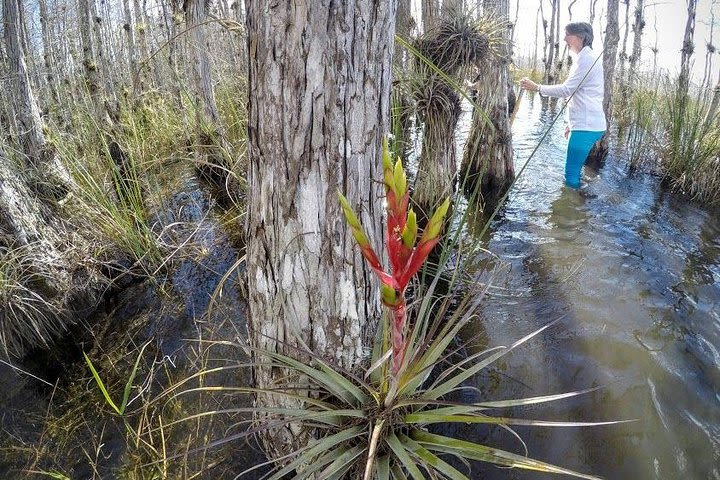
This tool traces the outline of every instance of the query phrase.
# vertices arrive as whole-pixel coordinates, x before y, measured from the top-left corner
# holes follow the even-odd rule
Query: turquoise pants
[[[567,186],[575,189],[579,188],[581,171],[585,161],[592,147],[603,135],[605,131],[595,131],[573,130],[570,132],[565,169],[565,181]]]

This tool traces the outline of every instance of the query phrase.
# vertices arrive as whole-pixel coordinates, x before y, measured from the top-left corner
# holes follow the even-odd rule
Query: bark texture
[[[503,55],[499,57],[490,57],[485,63],[475,83],[477,94],[476,100],[483,111],[489,116],[490,124],[487,124],[485,117],[478,112],[474,112],[470,132],[466,143],[461,172],[461,178],[467,193],[479,193],[479,200],[488,209],[492,210],[504,194],[514,178],[512,139],[509,119],[510,109],[508,102],[509,92],[510,30],[508,28],[504,39],[506,43],[502,49]],[[506,23],[509,28],[509,9],[508,0],[484,0],[484,14]]]
[[[35,170],[42,171],[45,176],[46,181],[37,183],[35,190],[55,196],[62,196],[71,188],[72,182],[70,176],[51,147],[47,143],[44,132],[44,125],[34,93],[32,89],[25,60],[25,53],[22,45],[20,33],[20,5],[18,0],[3,0],[4,35],[8,65],[12,76],[15,93],[12,97],[13,107],[18,124],[19,133],[24,152]]]
[[[134,24],[130,7],[129,0],[123,0],[124,23],[123,28],[126,34],[127,45],[131,79],[131,83],[135,91],[139,90],[138,54],[137,50]]]
[[[381,170],[381,142],[389,127],[389,106],[395,11],[395,1],[375,0],[301,2],[260,0],[247,3],[247,25],[249,41],[249,118],[248,122],[249,196],[247,219],[247,262],[252,344],[260,348],[281,351],[304,346],[333,362],[351,370],[365,360],[366,350],[380,315],[378,283],[362,261],[340,209],[337,192],[343,192],[357,213],[376,248],[382,239]],[[302,441],[302,433],[287,427],[264,442],[274,456]],[[280,377],[282,373],[265,367],[256,369],[256,384],[265,388]],[[257,401],[272,403],[278,399],[261,398]]]
[[[612,117],[613,117],[612,100],[612,94],[619,37],[618,11],[619,7],[619,0],[608,0],[607,11],[607,19],[604,43],[603,57],[604,79],[604,93],[603,108],[605,113],[608,129],[601,139],[595,145],[588,156],[586,161],[586,165],[598,169],[608,154],[609,146],[609,135]]]

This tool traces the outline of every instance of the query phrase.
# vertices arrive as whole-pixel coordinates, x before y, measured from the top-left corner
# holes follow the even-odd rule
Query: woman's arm
[[[566,98],[570,96],[580,85],[590,70],[595,65],[595,60],[592,55],[584,55],[578,58],[576,68],[572,69],[568,77],[564,83],[555,85],[538,85],[538,90],[541,95],[553,97]]]

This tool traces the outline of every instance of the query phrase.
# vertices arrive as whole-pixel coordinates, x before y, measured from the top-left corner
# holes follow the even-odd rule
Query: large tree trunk
[[[417,211],[423,225],[442,201],[453,194],[457,175],[457,159],[455,141],[455,132],[462,110],[459,96],[443,79],[436,75],[431,75],[427,77],[425,88],[433,93],[429,103],[429,107],[422,110],[419,116],[424,128],[422,147],[418,163],[418,169],[414,186],[413,199],[417,206]]]
[[[376,279],[363,262],[341,212],[336,192],[341,191],[360,215],[364,227],[377,248],[383,238],[380,182],[382,140],[389,127],[389,103],[396,1],[374,0],[299,2],[274,2],[258,0],[247,2],[247,26],[249,42],[249,77],[247,263],[252,345],[263,349],[294,352],[293,347],[309,347],[314,353],[351,370],[366,360],[365,353],[381,313]],[[287,428],[267,434],[264,444],[273,456],[302,443],[305,434]],[[257,385],[264,389],[280,378],[282,373],[265,366],[256,369]],[[273,404],[278,398],[258,398],[261,404]]]
[[[45,181],[37,183],[37,187],[43,187],[40,193],[46,193],[55,196],[62,196],[71,188],[72,182],[70,175],[60,161],[52,147],[47,143],[44,132],[44,124],[31,85],[25,61],[25,53],[23,49],[20,34],[19,0],[3,0],[3,13],[4,35],[7,59],[12,78],[15,93],[12,97],[15,114],[18,124],[19,133],[24,152],[33,168],[45,174]]]
[[[603,54],[604,84],[604,95],[603,106],[608,127],[608,129],[600,140],[595,145],[588,156],[585,164],[596,169],[600,166],[608,154],[609,146],[609,135],[612,116],[612,92],[615,72],[615,68],[619,35],[618,14],[619,0],[608,0],[607,11],[607,20]]]
[[[690,60],[694,50],[694,35],[695,23],[697,0],[687,0],[687,17],[683,40],[683,45],[681,51],[681,55],[680,74],[678,80],[678,93],[681,95],[688,95],[690,71]]]
[[[508,87],[510,52],[509,30],[504,39],[507,43],[503,49],[504,56],[500,58],[490,58],[476,80],[475,87],[478,93],[477,100],[484,113],[488,114],[491,125],[486,123],[485,116],[479,112],[474,112],[470,132],[466,143],[461,173],[461,178],[466,192],[471,194],[478,193],[485,210],[493,210],[497,202],[505,193],[514,179],[512,137],[509,119],[510,112],[508,102]],[[508,22],[509,10],[508,0],[484,0],[484,15]]]
[[[396,34],[406,41],[410,41],[412,32],[416,25],[412,15],[411,6],[411,0],[398,0],[396,16]],[[403,55],[404,51],[400,44],[396,44],[395,49],[394,58],[397,65],[404,65]]]
[[[72,325],[86,319],[95,311],[98,302],[108,282],[95,271],[88,259],[89,245],[63,222],[51,206],[36,195],[30,185],[27,168],[9,158],[0,147],[0,263],[3,267],[3,286],[0,290],[0,355],[21,356],[33,347],[47,347]]]

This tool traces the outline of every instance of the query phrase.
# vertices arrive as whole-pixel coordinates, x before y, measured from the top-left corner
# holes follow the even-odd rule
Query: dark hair
[[[574,22],[566,25],[565,30],[567,34],[574,35],[580,37],[583,41],[583,47],[588,46],[592,47],[593,40],[594,38],[592,26],[588,23],[584,22]]]

